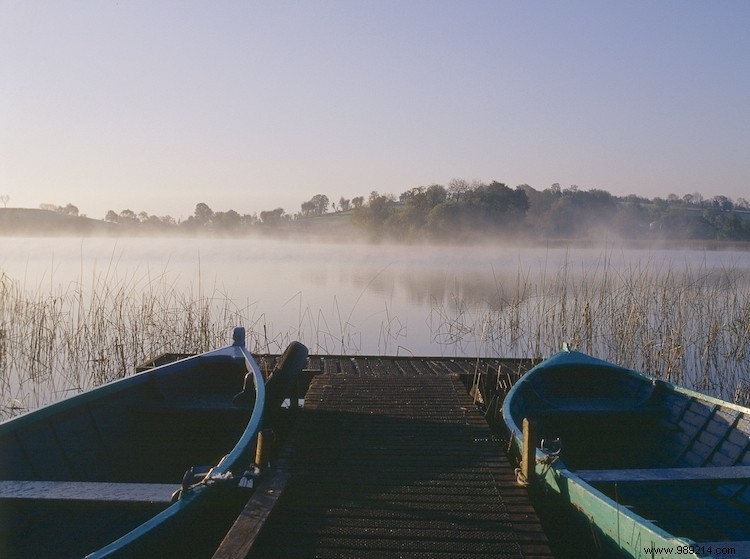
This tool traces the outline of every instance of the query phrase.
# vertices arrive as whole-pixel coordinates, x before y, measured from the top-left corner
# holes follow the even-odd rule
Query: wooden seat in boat
[[[647,482],[670,483],[723,483],[739,481],[750,482],[750,466],[729,466],[727,467],[696,467],[674,468],[624,469],[598,470],[579,470],[574,473],[588,483],[642,483]]]

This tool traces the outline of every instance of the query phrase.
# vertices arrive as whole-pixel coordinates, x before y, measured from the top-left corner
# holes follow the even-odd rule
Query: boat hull
[[[257,433],[261,426],[265,402],[264,377],[244,344],[244,331],[237,329],[234,345],[139,373],[0,424],[0,557],[77,557],[210,556],[248,498],[250,489],[241,487],[240,477],[253,460]],[[245,385],[246,396],[240,404],[232,401]],[[193,476],[185,475],[193,467]]]
[[[750,453],[750,410],[699,394],[577,352],[560,352],[531,370],[509,391],[502,413],[517,452],[523,456],[523,419],[531,422],[535,448],[534,483],[564,502],[596,528],[609,547],[617,548],[626,557],[672,556],[677,555],[708,557],[717,550],[743,550],[750,539]]]

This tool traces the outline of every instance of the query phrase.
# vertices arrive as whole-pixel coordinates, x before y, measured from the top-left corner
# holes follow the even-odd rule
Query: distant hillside
[[[0,235],[11,236],[84,235],[113,233],[116,229],[113,224],[106,222],[85,217],[65,215],[50,210],[17,208],[0,208]]]
[[[186,222],[182,225],[173,224],[128,222],[118,223],[75,216],[44,209],[0,208],[0,236],[111,235],[142,235],[146,236],[197,235],[248,235],[257,234],[286,237],[325,238],[344,240],[351,240],[358,234],[352,225],[351,211],[326,214],[321,216],[300,218],[273,226],[260,224],[234,230],[215,228],[190,227],[190,222]]]
[[[320,216],[308,217],[299,218],[287,225],[287,230],[293,233],[315,236],[349,239],[353,236],[362,234],[352,226],[352,210],[344,211],[324,214]]]

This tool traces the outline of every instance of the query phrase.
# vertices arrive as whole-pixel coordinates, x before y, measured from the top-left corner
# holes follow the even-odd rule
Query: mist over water
[[[471,247],[398,246],[295,242],[269,239],[0,238],[0,277],[6,290],[13,284],[22,294],[17,299],[44,300],[40,316],[55,314],[54,324],[33,330],[42,343],[61,343],[60,328],[84,330],[120,328],[116,333],[101,333],[87,357],[79,357],[84,368],[119,351],[122,363],[116,370],[102,369],[96,379],[69,379],[69,371],[49,371],[52,377],[66,376],[56,387],[74,391],[121,375],[137,363],[164,351],[196,351],[230,342],[232,326],[246,326],[252,352],[281,352],[291,340],[301,340],[314,353],[328,354],[547,357],[567,342],[580,349],[658,375],[674,375],[673,380],[727,396],[747,377],[746,344],[750,346],[750,333],[741,329],[750,323],[750,252],[661,249],[639,250],[612,247],[566,248],[490,245]],[[724,345],[719,349],[734,359],[732,375],[718,384],[704,372],[727,368],[703,354],[700,345],[713,336]],[[22,373],[4,370],[3,400],[24,398]],[[12,311],[2,308],[0,329],[11,331]],[[51,356],[47,368],[64,369],[67,364]],[[176,323],[173,333],[164,327],[164,320]],[[198,340],[193,330],[200,330],[210,341]],[[113,325],[123,313],[126,325]],[[98,326],[85,322],[94,313]],[[125,348],[126,337],[134,341]]]
[[[280,334],[302,337],[312,351],[372,354],[410,353],[416,355],[478,355],[482,347],[447,347],[428,334],[435,311],[453,312],[500,310],[520,297],[522,291],[554,281],[575,283],[606,272],[612,281],[627,274],[680,274],[694,270],[714,275],[714,281],[727,280],[727,274],[745,282],[750,271],[750,253],[694,250],[638,250],[606,248],[559,248],[503,246],[458,247],[358,245],[327,243],[305,244],[280,240],[259,239],[25,238],[1,240],[0,271],[32,293],[61,292],[74,288],[85,291],[101,289],[103,285],[126,285],[132,297],[169,289],[193,297],[229,301],[249,322],[247,328],[264,328],[270,340]],[[341,348],[340,337],[351,337]]]

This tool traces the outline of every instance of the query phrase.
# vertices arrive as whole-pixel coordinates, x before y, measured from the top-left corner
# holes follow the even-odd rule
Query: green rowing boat
[[[605,548],[626,557],[750,557],[750,409],[712,398],[575,351],[563,351],[542,362],[522,377],[507,394],[502,414],[517,452],[526,457],[518,471],[521,482],[537,485],[573,506],[572,510],[592,525]],[[534,447],[524,446],[524,432]]]
[[[0,557],[109,558],[118,557],[210,557],[250,496],[257,472],[253,465],[257,436],[269,411],[278,406],[285,388],[304,365],[308,350],[296,341],[290,345],[268,381],[245,346],[245,330],[237,327],[230,346],[167,364],[111,383],[7,421],[0,424]]]

